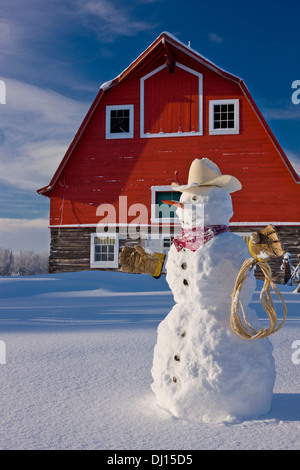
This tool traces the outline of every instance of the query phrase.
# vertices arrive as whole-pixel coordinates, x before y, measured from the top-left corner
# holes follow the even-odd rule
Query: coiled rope
[[[287,313],[287,307],[279,290],[272,280],[272,272],[270,266],[265,262],[259,262],[253,258],[249,258],[244,262],[240,271],[237,277],[232,297],[231,314],[230,322],[232,330],[241,337],[245,339],[251,339],[264,338],[278,331],[283,325],[285,321]],[[260,300],[263,307],[268,316],[270,324],[268,328],[262,328],[258,331],[250,325],[247,319],[243,305],[240,299],[240,295],[244,281],[246,280],[248,270],[253,268],[257,264],[261,269],[265,277],[264,283],[260,295]],[[279,325],[277,325],[278,321],[277,316],[271,294],[270,287],[272,287],[274,291],[281,301],[283,305],[283,319]],[[240,308],[243,316],[243,322],[240,315],[240,314]]]

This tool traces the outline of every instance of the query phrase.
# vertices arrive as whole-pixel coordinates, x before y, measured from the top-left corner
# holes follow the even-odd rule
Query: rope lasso
[[[232,296],[231,315],[230,322],[232,330],[241,337],[245,339],[255,339],[267,337],[279,330],[283,325],[285,321],[287,313],[287,307],[279,290],[272,280],[272,272],[270,266],[265,262],[260,262],[252,258],[250,258],[245,260],[239,273],[236,280]],[[260,295],[260,300],[263,307],[268,316],[270,324],[268,328],[262,328],[258,331],[250,325],[247,319],[243,305],[240,299],[240,295],[244,281],[246,280],[248,270],[253,268],[257,264],[261,269],[265,277],[264,283]],[[283,318],[280,324],[277,326],[277,316],[271,294],[270,287],[272,287],[274,291],[281,301],[283,305]],[[240,314],[240,308],[242,312],[243,322],[240,315]]]

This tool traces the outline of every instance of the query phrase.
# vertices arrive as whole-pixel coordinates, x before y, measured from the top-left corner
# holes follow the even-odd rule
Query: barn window
[[[112,106],[106,106],[106,139],[133,138],[133,105],[116,105]]]
[[[171,246],[173,242],[173,238],[175,237],[171,236],[169,237],[164,237],[163,240],[163,248],[165,249],[167,248],[168,250]]]
[[[119,249],[118,238],[117,234],[91,234],[91,268],[118,268],[118,259]]]
[[[231,100],[211,100],[209,103],[209,134],[239,134],[239,99],[233,99]]]
[[[169,186],[153,186],[151,189],[151,222],[169,222],[173,219],[178,220],[178,217],[176,213],[176,207],[163,202],[164,200],[175,201],[179,201],[181,193],[175,191]]]

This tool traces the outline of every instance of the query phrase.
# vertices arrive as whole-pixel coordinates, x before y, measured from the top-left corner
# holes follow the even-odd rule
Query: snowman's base
[[[221,410],[219,404],[214,409],[196,413],[192,410],[183,412],[177,411],[175,406],[168,406],[164,401],[160,402],[158,394],[156,395],[157,403],[160,408],[174,417],[179,419],[200,422],[208,424],[216,424],[225,423],[236,424],[246,420],[255,419],[259,418],[267,414],[271,411],[271,406],[272,398],[270,399],[268,405],[266,402],[264,407],[257,408],[255,411],[254,409],[246,411],[245,409],[240,412],[232,412],[227,414],[227,411]]]
[[[176,304],[159,326],[157,343],[154,350],[154,356],[152,372],[153,379],[152,388],[159,406],[178,418],[193,420],[207,423],[232,422],[259,417],[269,412],[271,408],[275,378],[275,365],[272,353],[272,344],[268,338],[253,340],[244,340],[232,332],[230,328],[220,322],[211,310],[201,309],[198,316],[188,316],[183,305]],[[251,308],[247,313],[251,316]]]

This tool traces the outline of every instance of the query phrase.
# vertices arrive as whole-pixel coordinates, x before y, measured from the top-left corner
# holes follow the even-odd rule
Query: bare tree
[[[11,250],[4,248],[0,247],[0,275],[7,276],[11,275],[11,269],[13,262],[13,254]]]
[[[46,273],[48,272],[48,252],[46,251],[40,253],[36,253],[31,250],[22,250],[18,253],[14,253],[10,250],[5,248],[0,248],[0,275],[5,276],[27,276]]]

